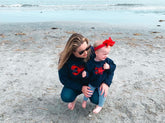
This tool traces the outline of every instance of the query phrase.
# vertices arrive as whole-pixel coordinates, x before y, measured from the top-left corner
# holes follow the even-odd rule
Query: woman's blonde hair
[[[60,53],[60,57],[58,66],[58,70],[62,68],[63,66],[67,61],[70,57],[73,52],[76,52],[77,48],[81,46],[81,43],[82,45],[85,41],[88,45],[88,41],[89,42],[87,38],[86,38],[80,34],[76,33],[75,33],[73,34],[72,34],[70,38],[68,40],[63,51]],[[88,53],[88,57],[85,59],[83,60],[87,61],[89,58],[90,53]]]

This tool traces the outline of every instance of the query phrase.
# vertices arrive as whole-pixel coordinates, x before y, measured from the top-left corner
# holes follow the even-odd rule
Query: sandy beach
[[[91,23],[51,22],[49,23],[26,23],[4,24],[0,24],[0,122],[5,123],[85,123],[161,123],[165,122],[165,31],[162,27],[155,26],[155,29],[142,27],[131,27],[127,26],[123,27],[99,24],[95,23],[89,24]],[[95,106],[95,105],[88,101],[86,110],[82,108],[81,105],[83,99],[83,95],[79,95],[74,111],[67,110],[67,104],[63,102],[60,97],[60,93],[63,86],[60,82],[58,76],[57,67],[59,55],[70,35],[75,32],[80,33],[89,39],[91,44],[96,40],[103,39],[107,39],[110,35],[116,43],[111,50],[109,57],[114,60],[117,66],[113,82],[109,90],[108,96],[102,111],[96,115],[91,112]]]

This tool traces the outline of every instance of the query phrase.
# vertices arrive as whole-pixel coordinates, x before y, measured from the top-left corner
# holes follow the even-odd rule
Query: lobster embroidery
[[[95,74],[101,74],[102,75],[104,71],[105,70],[101,67],[99,68],[95,67]]]
[[[72,72],[73,70],[72,74],[76,76],[80,74],[84,69],[84,68],[85,67],[81,66],[72,65],[71,68]]]

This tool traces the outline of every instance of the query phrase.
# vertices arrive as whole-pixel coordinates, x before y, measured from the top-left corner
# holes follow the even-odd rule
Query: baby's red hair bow
[[[109,39],[106,40],[102,43],[105,44],[107,46],[111,46],[112,47],[115,43],[111,38],[110,36]]]
[[[112,40],[110,36],[108,40],[107,38],[103,43],[98,46],[94,48],[95,51],[105,46],[108,46],[106,47],[111,46],[112,47],[115,43],[116,42]]]

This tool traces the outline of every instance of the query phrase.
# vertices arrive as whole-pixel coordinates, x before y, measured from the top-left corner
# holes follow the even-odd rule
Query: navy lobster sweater
[[[88,77],[89,78],[89,82],[92,86],[96,87],[100,87],[101,84],[104,83],[108,85],[109,86],[111,85],[114,74],[114,73],[116,66],[112,60],[108,58],[107,57],[104,61],[100,61],[98,62],[93,59],[89,60],[86,65],[87,78]],[[110,69],[106,70],[103,67],[103,66],[106,62],[107,63],[110,65]]]
[[[66,87],[70,88],[74,90],[81,91],[83,85],[88,85],[88,82],[87,78],[82,78],[82,72],[83,72],[85,68],[85,64],[84,59],[75,57],[73,54],[72,54],[68,60],[64,65],[58,72],[59,76],[59,78],[62,84]]]

